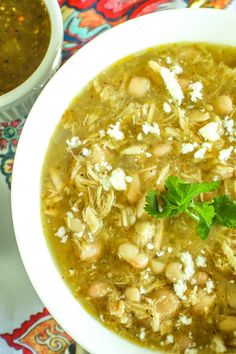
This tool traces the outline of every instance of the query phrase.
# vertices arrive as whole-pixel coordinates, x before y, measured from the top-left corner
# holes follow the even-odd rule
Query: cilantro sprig
[[[204,240],[208,237],[212,224],[217,224],[231,228],[236,227],[236,201],[232,200],[229,196],[224,195],[216,197],[210,201],[202,202],[197,201],[196,198],[202,193],[215,191],[220,187],[220,182],[200,183],[186,183],[182,181],[176,176],[170,176],[165,180],[166,193],[162,194],[152,190],[148,191],[146,198],[146,204],[144,208],[147,213],[152,216],[158,218],[166,218],[173,217],[178,214],[182,213],[186,214],[197,222],[197,232],[201,239]]]

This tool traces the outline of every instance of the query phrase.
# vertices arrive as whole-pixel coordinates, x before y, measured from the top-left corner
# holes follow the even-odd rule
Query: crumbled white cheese
[[[180,315],[179,320],[182,324],[186,325],[190,325],[192,322],[192,318],[190,317],[188,317],[184,315]]]
[[[109,179],[111,184],[114,188],[115,189],[119,191],[126,190],[126,186],[125,175],[124,171],[120,168],[118,168],[113,170]]]
[[[157,123],[155,121],[152,125],[146,122],[144,122],[143,126],[142,124],[142,129],[144,133],[145,135],[146,133],[146,135],[150,133],[157,136],[160,136],[160,129]]]
[[[154,249],[154,245],[152,243],[148,243],[146,246],[147,249],[150,250]]]
[[[228,134],[232,134],[233,133],[234,121],[233,119],[230,119],[227,117],[226,116],[223,122],[223,126],[227,131]]]
[[[140,328],[139,338],[140,340],[144,340],[146,335],[146,329],[143,327]]]
[[[106,137],[105,136],[105,130],[99,130],[99,134],[100,138]]]
[[[61,226],[57,231],[55,234],[57,237],[62,238],[66,233],[65,227]]]
[[[194,269],[194,263],[191,254],[188,252],[183,252],[180,257],[181,260],[184,266],[184,271],[185,279],[187,280],[191,279],[191,278],[195,272]]]
[[[120,129],[120,122],[116,122],[116,124],[114,125],[110,125],[107,131],[107,134],[111,137],[117,140],[120,140],[124,139],[124,134]]]
[[[80,146],[82,143],[79,137],[77,136],[73,136],[75,137],[72,137],[66,140],[66,144],[67,144],[69,148],[74,149]]]
[[[183,294],[186,292],[187,288],[186,281],[184,280],[179,280],[178,282],[174,284],[174,290],[177,297],[182,300],[186,300],[186,296]]]
[[[75,212],[75,213],[79,211],[78,207],[75,205],[74,204],[71,208],[72,211]]]
[[[194,158],[197,159],[203,159],[207,150],[205,147],[203,147],[199,149],[194,153]]]
[[[169,113],[172,111],[171,106],[168,102],[166,102],[163,104],[163,108],[164,112]]]
[[[173,98],[180,106],[182,102],[184,98],[184,96],[182,90],[178,82],[174,73],[167,68],[160,65],[156,62],[152,60],[148,62],[149,66],[154,72],[158,72],[161,75],[167,89],[172,98]]]
[[[211,294],[215,286],[213,281],[211,280],[213,279],[208,279],[206,283],[206,292],[209,294]]]
[[[199,134],[206,140],[214,142],[214,141],[218,140],[220,136],[219,135],[217,131],[219,126],[218,122],[211,122],[207,124],[198,130]]]
[[[90,154],[90,150],[86,148],[83,148],[81,152],[84,157],[88,157]]]
[[[197,143],[182,143],[181,152],[184,154],[186,154],[193,151],[197,145]]]
[[[211,150],[212,148],[212,143],[206,142],[205,141],[202,145],[202,147],[206,148],[207,150]]]
[[[176,64],[174,66],[173,64],[172,71],[173,72],[177,75],[181,74],[182,72],[183,74],[183,69],[179,66],[181,65]]]
[[[182,101],[183,101],[184,97],[182,90],[176,78],[174,73],[169,70],[169,69],[165,67],[161,67],[160,73],[163,79],[167,89],[174,100],[177,101],[178,105],[181,105]]]
[[[166,337],[165,344],[173,344],[174,342],[174,338],[172,334],[168,334]]]
[[[173,250],[172,247],[169,246],[167,249],[168,254],[169,253],[172,253]]]
[[[146,151],[145,156],[148,158],[152,157],[152,153],[147,152]]]
[[[139,133],[137,136],[137,140],[140,141],[142,141],[143,138],[142,133]]]
[[[76,273],[75,269],[70,269],[68,270],[71,277],[72,276],[75,274],[75,271]]]
[[[56,236],[60,238],[60,242],[62,243],[66,243],[66,242],[68,238],[68,234],[67,236],[66,231],[64,227],[63,226],[59,228],[55,234]],[[69,212],[69,213],[73,214],[70,212]]]
[[[61,239],[60,242],[62,243],[66,243],[68,239],[68,235],[64,235]]]
[[[105,168],[105,170],[110,171],[112,170],[112,168],[111,164],[106,161],[102,161],[100,164],[100,166]]]
[[[156,256],[159,257],[160,257],[164,255],[164,251],[162,250],[160,250],[156,252]]]
[[[219,159],[222,161],[227,161],[230,157],[231,154],[233,150],[233,148],[231,145],[230,147],[226,149],[222,149],[219,154]]]
[[[197,102],[197,100],[201,100],[203,98],[202,93],[203,86],[201,82],[199,81],[194,83],[193,83],[189,85],[190,93],[190,95],[192,102]]]
[[[202,268],[206,268],[207,266],[206,258],[204,256],[200,255],[199,254],[196,258],[195,262],[197,267]]]
[[[167,64],[171,64],[172,63],[172,59],[168,56],[166,58],[166,62]]]

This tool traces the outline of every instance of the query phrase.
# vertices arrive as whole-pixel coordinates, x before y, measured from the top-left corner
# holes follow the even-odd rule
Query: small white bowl
[[[101,35],[78,51],[57,73],[44,89],[30,113],[23,130],[16,154],[13,173],[12,194],[12,208],[14,227],[19,250],[27,272],[38,294],[45,305],[61,326],[79,343],[92,354],[147,354],[152,352],[120,337],[103,326],[100,322],[93,318],[73,296],[63,281],[47,245],[43,232],[40,215],[40,182],[42,166],[49,141],[59,120],[71,101],[91,79],[109,65],[127,55],[156,45],[182,41],[215,43],[229,45],[236,47],[236,14],[219,10],[205,9],[198,10],[186,9],[184,10],[172,10],[159,12],[129,21],[110,30]]]
[[[63,39],[63,24],[61,12],[57,0],[44,0],[45,5],[46,5],[51,23],[51,36],[48,49],[41,63],[31,76],[19,86],[3,95],[0,96],[0,122],[5,121],[13,120],[26,117],[39,94],[46,83],[53,75],[59,67],[61,62],[61,55]]]

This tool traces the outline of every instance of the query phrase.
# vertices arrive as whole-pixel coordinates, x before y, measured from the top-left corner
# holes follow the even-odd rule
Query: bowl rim
[[[225,23],[232,21],[234,27],[236,27],[236,14],[213,9],[173,9],[175,10],[157,12],[133,19],[117,26],[99,36],[82,48],[74,55],[69,60],[56,74],[53,78],[46,86],[37,100],[26,122],[25,126],[21,135],[14,162],[12,181],[12,186],[11,201],[13,222],[17,244],[20,252],[23,263],[30,279],[34,287],[42,301],[56,320],[62,325],[65,330],[87,350],[91,353],[102,354],[110,354],[112,349],[112,354],[144,354],[151,353],[152,351],[131,342],[115,334],[103,326],[88,313],[79,302],[76,301],[67,287],[60,278],[57,267],[50,252],[46,245],[45,237],[42,232],[42,224],[38,225],[38,215],[35,221],[40,234],[40,242],[43,242],[45,260],[49,256],[51,269],[49,269],[47,280],[42,279],[42,271],[48,271],[35,268],[32,270],[32,262],[35,262],[31,255],[32,249],[24,240],[23,235],[25,231],[26,217],[24,217],[24,226],[22,223],[22,204],[21,200],[24,200],[24,193],[21,182],[26,186],[25,173],[22,166],[27,166],[24,160],[30,156],[36,160],[40,155],[37,150],[27,149],[30,141],[34,138],[30,136],[30,132],[34,132],[35,137],[38,135],[33,123],[36,123],[37,113],[46,101],[46,96],[53,93],[55,86],[66,71],[69,65],[75,65],[76,61],[80,61],[82,57],[86,57],[86,53],[90,51],[94,48],[98,48],[102,43],[121,31],[124,34],[127,29],[134,28],[149,22],[155,22],[159,25],[159,21],[168,19],[170,21],[176,16],[183,19],[191,13],[192,18],[197,18],[213,16],[215,21],[221,18],[224,19]],[[50,293],[46,285],[56,278],[61,290],[63,289],[63,295],[66,300],[69,299],[70,304],[65,303],[64,310],[68,310],[73,308],[74,312],[66,313],[61,311],[61,304],[51,295],[56,290],[51,287]],[[79,336],[75,327],[72,328],[70,315],[75,313],[80,314],[83,319],[83,323]],[[37,185],[29,189],[31,193],[33,190],[35,200],[39,204],[40,192],[40,188],[39,184],[41,175],[37,177]],[[218,39],[209,43],[214,43],[225,44],[218,40]],[[34,246],[34,255],[37,259],[37,253],[36,246]],[[91,334],[86,333],[86,329],[91,329]],[[55,128],[61,117],[57,117]],[[29,201],[31,197],[27,196],[25,199]],[[234,45],[236,48],[236,39],[234,39]],[[112,344],[107,345],[106,341],[107,341]],[[143,49],[148,47],[144,44]],[[51,278],[50,272],[54,274]],[[37,237],[34,242],[38,242]],[[39,206],[35,209],[40,210]],[[191,42],[197,42],[195,39]],[[172,42],[180,42],[177,40]],[[70,101],[75,97],[73,96]],[[93,330],[96,329],[97,333]]]
[[[43,0],[48,12],[49,17],[51,26],[51,34],[50,39],[47,50],[41,62],[33,73],[21,84],[12,90],[0,96],[0,112],[9,108],[16,102],[24,97],[31,90],[33,90],[39,86],[43,85],[48,78],[48,74],[53,66],[54,62],[59,50],[61,51],[62,44],[63,40],[63,21],[61,12],[59,4],[56,0]]]

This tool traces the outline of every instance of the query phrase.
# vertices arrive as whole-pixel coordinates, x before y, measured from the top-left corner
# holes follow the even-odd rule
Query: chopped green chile
[[[0,96],[8,92],[19,86],[35,71],[42,61],[48,48],[51,34],[51,25],[49,15],[43,0],[1,0],[0,5],[0,92]]]
[[[183,213],[170,218],[156,219],[144,211],[146,193],[150,190],[165,192],[165,181],[170,176],[176,176],[187,183],[219,181],[219,187],[208,190],[198,196],[199,203],[212,200],[219,195],[226,195],[235,201],[236,193],[235,170],[235,139],[236,49],[217,45],[184,43],[155,47],[127,57],[111,66],[94,78],[74,100],[63,116],[55,131],[48,148],[42,173],[42,191],[41,196],[42,218],[46,239],[64,280],[74,295],[92,315],[113,331],[143,346],[164,351],[168,353],[195,354],[231,353],[236,351],[236,272],[235,229],[221,226],[226,216],[222,214],[222,222],[212,226],[208,238],[203,242],[197,234],[195,221]]]

